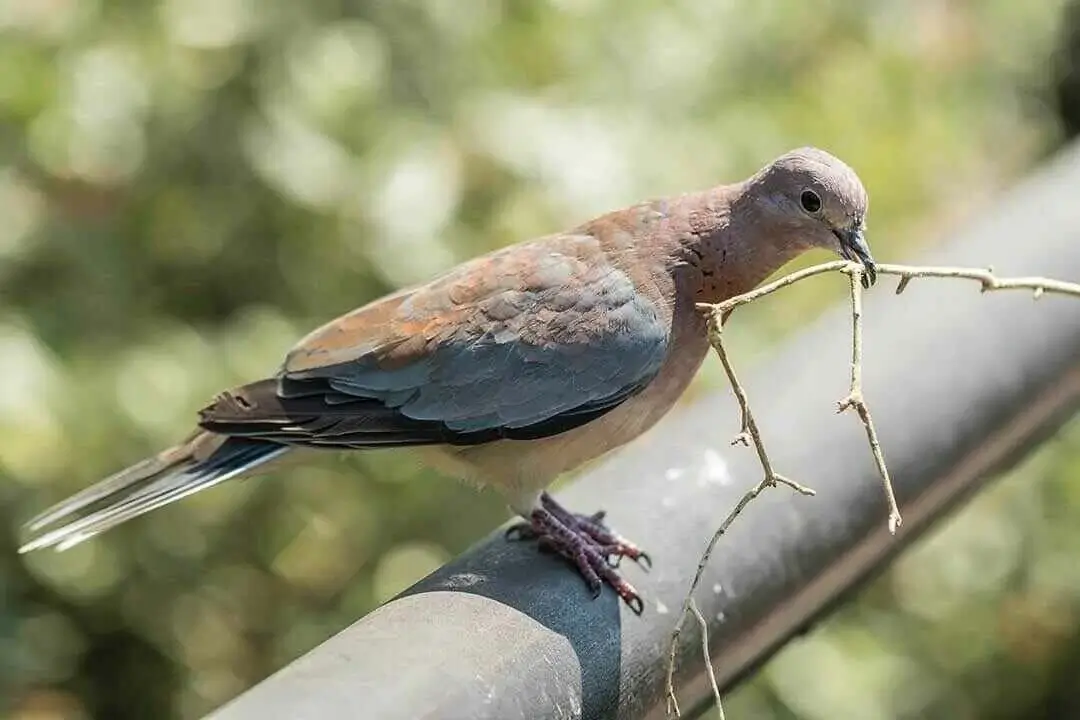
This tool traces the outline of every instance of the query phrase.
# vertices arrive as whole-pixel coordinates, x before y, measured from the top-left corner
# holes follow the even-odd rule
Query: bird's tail
[[[87,488],[50,508],[30,521],[26,527],[39,535],[21,546],[19,553],[50,547],[64,550],[130,519],[247,472],[288,452],[288,446],[266,441],[236,438],[200,431],[181,444],[123,470]],[[43,532],[45,528],[65,520],[59,527]]]

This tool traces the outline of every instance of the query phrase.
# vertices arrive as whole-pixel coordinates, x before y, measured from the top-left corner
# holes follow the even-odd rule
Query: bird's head
[[[852,168],[827,152],[814,148],[800,148],[780,156],[750,179],[745,196],[754,204],[753,213],[759,222],[763,222],[803,249],[821,248],[833,251],[846,259],[860,262],[864,268],[863,283],[867,287],[876,280],[876,266],[865,238],[865,221],[868,205],[868,196],[862,183]]]

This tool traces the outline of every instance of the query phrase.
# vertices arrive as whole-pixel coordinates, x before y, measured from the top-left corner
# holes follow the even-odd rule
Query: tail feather
[[[183,444],[113,475],[47,510],[29,522],[28,527],[34,532],[71,517],[68,522],[27,542],[19,549],[20,553],[51,547],[64,550],[130,519],[247,472],[288,452],[288,446],[270,442],[199,433]]]
[[[132,466],[120,471],[56,504],[27,522],[25,527],[35,532],[77,512],[131,487],[140,480],[160,474],[190,458],[190,452],[185,444],[167,450],[156,456],[145,459]]]

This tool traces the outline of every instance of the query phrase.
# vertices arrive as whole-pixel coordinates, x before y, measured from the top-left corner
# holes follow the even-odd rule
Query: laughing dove
[[[694,304],[718,301],[749,290],[801,252],[821,247],[862,263],[872,281],[875,267],[863,235],[868,195],[853,169],[824,151],[804,147],[779,157],[747,180],[673,198],[650,201],[603,215],[567,232],[519,243],[466,262],[427,284],[380,298],[315,330],[290,351],[276,375],[223,393],[199,413],[198,429],[181,444],[122,471],[52,507],[28,524],[39,535],[20,548],[70,547],[124,521],[231,478],[249,475],[297,448],[353,449],[427,446],[429,457],[451,474],[496,488],[525,520],[522,531],[570,559],[596,594],[606,581],[637,611],[642,605],[635,591],[608,563],[613,556],[644,560],[642,552],[601,524],[602,513],[589,517],[568,512],[544,491],[557,476],[630,441],[654,425],[675,403],[698,369],[708,349],[704,320]]]

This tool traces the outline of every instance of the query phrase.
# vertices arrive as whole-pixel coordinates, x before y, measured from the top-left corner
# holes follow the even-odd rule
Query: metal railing
[[[846,388],[850,347],[847,309],[837,308],[782,346],[770,361],[741,372],[778,470],[817,489],[817,498],[798,497],[783,488],[767,491],[750,506],[721,541],[696,598],[710,626],[711,650],[720,684],[728,689],[794,636],[805,632],[914,538],[1072,416],[1080,404],[1080,300],[1047,296],[1034,303],[1027,292],[982,294],[974,282],[915,279],[902,298],[894,298],[887,279],[865,297],[864,382],[906,521],[895,538],[885,531],[886,507],[860,424],[851,416],[831,414]],[[704,546],[720,519],[761,475],[752,451],[727,445],[737,426],[738,410],[725,390],[673,413],[650,433],[590,472],[559,496],[580,512],[605,507],[614,526],[648,548],[655,564],[652,573],[625,570],[646,599],[645,613],[637,618],[608,591],[594,601],[573,569],[557,558],[540,555],[531,544],[506,542],[498,532],[212,715],[217,720],[370,718],[375,719],[662,718],[669,635]],[[1080,147],[1072,147],[1011,192],[946,245],[918,261],[940,264],[993,266],[1003,275],[1033,274],[1080,280]],[[685,717],[708,698],[696,624],[688,621],[683,632],[677,680]]]

